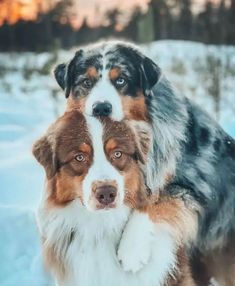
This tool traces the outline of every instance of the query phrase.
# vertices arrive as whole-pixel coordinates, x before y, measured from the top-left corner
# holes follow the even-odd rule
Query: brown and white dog
[[[188,249],[196,269],[205,269],[205,265],[201,268],[201,259],[209,266],[204,281],[200,281],[199,286],[208,285],[211,276],[215,277],[222,286],[235,286],[235,253],[234,249],[235,239],[235,141],[205,112],[191,100],[176,91],[165,77],[158,65],[145,55],[135,46],[128,43],[108,41],[79,49],[67,64],[59,64],[55,70],[55,76],[58,83],[64,91],[68,100],[67,109],[78,108],[85,114],[96,117],[105,116],[115,120],[145,121],[151,130],[153,137],[145,169],[145,184],[154,192],[167,194],[173,198],[178,197],[195,213],[199,222],[196,240]],[[197,260],[193,259],[195,254]]]
[[[124,121],[114,121],[108,118],[98,119],[91,116],[84,115],[77,110],[71,110],[58,119],[48,130],[46,134],[34,144],[33,154],[46,170],[46,186],[38,213],[38,221],[43,247],[44,257],[49,268],[53,271],[58,285],[74,286],[78,285],[89,286],[143,286],[178,285],[190,286],[194,285],[184,250],[184,243],[188,243],[195,232],[195,218],[193,214],[181,199],[163,196],[148,195],[145,184],[142,166],[146,161],[148,150],[151,143],[151,137],[148,126],[144,121],[134,124]]]

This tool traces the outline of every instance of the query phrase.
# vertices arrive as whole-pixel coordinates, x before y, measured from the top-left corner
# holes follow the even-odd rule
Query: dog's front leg
[[[153,243],[155,235],[155,226],[146,213],[139,211],[135,209],[129,220],[125,228],[119,245],[118,252],[117,252],[120,263],[125,271],[130,271],[134,273],[138,271],[145,265],[149,262],[151,255]]]
[[[125,271],[138,272],[145,265],[149,263],[154,264],[159,277],[158,281],[164,281],[167,274],[174,272],[177,262],[177,250],[194,239],[197,229],[197,217],[195,213],[195,209],[185,203],[182,198],[161,198],[157,203],[149,205],[144,211],[135,209],[124,230],[120,243],[118,251],[118,258],[122,266]]]
[[[166,277],[169,271],[175,267],[176,261],[177,243],[172,232],[170,225],[164,221],[157,222],[151,219],[149,213],[135,210],[129,220],[124,230],[118,249],[118,258],[123,269],[130,272],[135,273],[139,271],[150,263],[155,265],[155,269],[159,272],[155,272],[156,280],[163,281]]]

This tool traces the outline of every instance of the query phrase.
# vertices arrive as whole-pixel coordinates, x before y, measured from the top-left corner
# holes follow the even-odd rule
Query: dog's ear
[[[65,88],[66,83],[65,82],[66,66],[66,64],[64,63],[57,65],[55,69],[54,70],[54,75],[57,82],[60,87],[64,90]]]
[[[140,70],[141,74],[141,84],[145,94],[147,96],[149,95],[151,90],[156,83],[157,83],[159,79],[161,74],[161,70],[158,66],[158,65],[154,63],[151,59],[145,56],[144,55]]]
[[[37,160],[44,168],[48,179],[52,178],[55,174],[56,170],[56,161],[54,152],[53,152],[51,143],[48,140],[47,136],[45,135],[34,143],[32,151],[33,154]]]
[[[134,67],[138,74],[138,88],[141,88],[146,96],[150,94],[153,87],[158,81],[161,75],[161,70],[155,62],[149,58],[143,53],[137,49],[133,46],[125,46],[125,44],[123,45],[118,45],[118,49],[120,53],[124,56],[127,61],[129,60],[133,63]]]
[[[70,94],[76,75],[76,65],[78,64],[79,58],[80,57],[82,56],[83,52],[83,50],[78,50],[72,60],[68,63],[66,64],[64,63],[57,65],[55,69],[54,70],[54,75],[57,82],[62,89],[65,90],[65,97],[68,98]]]
[[[145,164],[147,160],[148,154],[150,150],[152,141],[152,134],[150,126],[146,122],[142,121],[131,121],[129,123],[133,131],[135,137],[136,151],[137,159],[143,164]]]

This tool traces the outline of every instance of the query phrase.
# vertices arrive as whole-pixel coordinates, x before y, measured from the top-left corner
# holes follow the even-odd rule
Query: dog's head
[[[50,127],[46,135],[41,138],[34,144],[33,153],[37,160],[42,164],[45,169],[47,178],[47,196],[49,201],[57,205],[65,205],[76,199],[80,199],[82,203],[87,209],[92,210],[107,209],[119,207],[125,203],[134,206],[143,202],[146,194],[141,168],[141,164],[145,162],[150,142],[150,134],[146,123],[142,122],[134,126],[122,121],[114,121],[107,117],[100,120],[91,116],[85,116],[77,110],[68,111]]]
[[[95,116],[108,116],[115,120],[119,121],[124,118],[140,120],[146,120],[148,116],[146,105],[146,100],[150,95],[151,88],[155,85],[159,78],[160,74],[160,69],[153,61],[141,53],[136,47],[119,42],[108,42],[86,47],[78,51],[69,63],[58,65],[55,70],[55,76],[58,83],[63,90],[65,90],[65,94],[68,99],[68,108],[79,108],[85,114]]]

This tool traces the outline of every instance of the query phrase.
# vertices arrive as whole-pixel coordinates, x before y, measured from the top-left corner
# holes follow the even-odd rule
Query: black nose
[[[112,105],[108,102],[98,102],[93,105],[93,116],[109,116],[111,114],[112,110]]]
[[[105,186],[101,186],[96,189],[96,195],[95,193],[96,198],[100,204],[106,206],[114,202],[115,199],[117,194],[117,189],[113,186],[107,185],[103,185]]]

